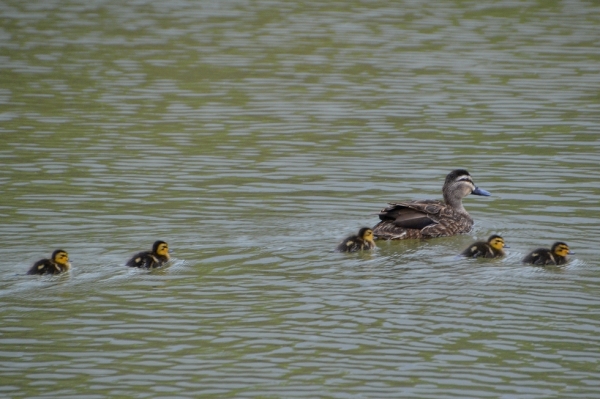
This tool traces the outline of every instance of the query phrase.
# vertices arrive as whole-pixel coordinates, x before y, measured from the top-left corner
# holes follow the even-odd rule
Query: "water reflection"
[[[6,22],[0,30],[3,87],[0,91],[0,129],[4,144],[0,151],[2,265],[5,277],[0,285],[0,371],[7,396],[131,396],[306,397],[414,397],[553,396],[590,397],[595,394],[596,360],[589,350],[598,343],[596,247],[598,240],[597,127],[597,58],[594,43],[599,14],[594,2],[546,3],[501,1],[492,4],[400,2],[181,2],[111,3],[4,2],[0,7]],[[389,200],[441,198],[441,182],[450,169],[466,168],[493,196],[484,201],[464,200],[476,222],[473,234],[420,242],[382,242],[374,253],[349,255],[331,252],[345,235],[377,222],[376,214]],[[519,261],[529,250],[564,239],[577,254],[565,268],[524,267]],[[170,243],[175,261],[166,268],[149,272],[123,267],[130,255],[160,238]],[[456,259],[455,255],[474,239],[484,239],[500,232],[511,247],[505,258],[488,262]],[[33,262],[59,246],[68,250],[75,268],[69,275],[28,279],[24,274]]]

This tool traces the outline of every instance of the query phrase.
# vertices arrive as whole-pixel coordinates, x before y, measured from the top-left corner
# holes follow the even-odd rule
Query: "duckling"
[[[131,267],[146,268],[150,269],[152,268],[156,268],[164,265],[170,258],[168,245],[166,242],[158,240],[154,243],[151,251],[147,251],[138,253],[131,258],[125,265]]]
[[[441,237],[467,233],[472,229],[473,220],[463,206],[462,199],[470,194],[481,196],[491,196],[489,192],[477,187],[468,171],[463,169],[452,170],[447,176],[442,189],[444,201],[434,200],[415,200],[389,203],[389,206],[380,211],[379,215],[380,221],[373,229],[376,238],[390,240]]]
[[[482,241],[475,242],[462,252],[461,255],[466,257],[475,258],[479,257],[486,258],[492,258],[503,257],[505,254],[503,250],[505,243],[503,238],[499,235],[491,235],[486,242]]]
[[[374,238],[372,229],[368,227],[364,227],[359,230],[358,235],[353,235],[346,238],[336,247],[336,251],[341,252],[353,252],[363,250],[370,250],[375,248],[375,243],[373,239]]]
[[[539,248],[533,251],[525,257],[522,261],[524,263],[543,266],[548,265],[561,265],[567,263],[567,255],[572,253],[566,243],[562,242],[555,242],[550,249],[544,248]]]
[[[61,249],[56,249],[52,254],[51,259],[42,259],[34,263],[27,273],[29,275],[57,274],[68,271],[70,269],[71,265],[69,261],[68,254],[67,252]]]

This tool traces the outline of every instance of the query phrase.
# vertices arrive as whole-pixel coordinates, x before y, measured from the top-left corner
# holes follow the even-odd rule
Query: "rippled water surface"
[[[322,1],[10,1],[0,3],[0,189],[0,256],[0,396],[8,398],[218,397],[447,398],[590,398],[600,396],[600,270],[598,266],[600,171],[600,3],[593,1]],[[380,242],[374,253],[342,254],[331,252],[343,237],[378,221],[376,213],[391,200],[440,198],[444,175],[458,167],[468,169],[479,186],[493,193],[493,197],[466,197],[464,204],[476,221],[472,234],[426,241]],[[565,240],[575,253],[565,267],[524,267],[519,260],[531,249]],[[124,267],[131,254],[149,248],[156,239],[168,240],[175,260],[167,267],[149,272]],[[475,239],[484,239],[493,233],[503,234],[509,246],[506,259],[465,261],[454,256]],[[51,277],[25,276],[28,267],[57,248],[68,249],[74,268],[69,274]]]

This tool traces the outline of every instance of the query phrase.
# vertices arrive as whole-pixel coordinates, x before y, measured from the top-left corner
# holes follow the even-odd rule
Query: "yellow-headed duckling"
[[[425,238],[439,237],[467,233],[472,229],[473,220],[463,206],[462,199],[470,194],[482,196],[490,196],[490,193],[477,187],[468,171],[463,169],[456,169],[447,175],[442,189],[444,201],[434,200],[415,200],[389,203],[389,206],[380,211],[379,215],[380,221],[373,229],[376,238],[390,240]]]
[[[131,267],[146,268],[150,269],[155,268],[162,266],[170,260],[169,248],[167,243],[159,240],[154,243],[151,251],[140,252],[132,257],[125,265]]]
[[[525,257],[522,261],[524,263],[543,266],[548,265],[561,265],[567,263],[567,255],[572,253],[566,243],[562,242],[555,242],[550,249],[544,248],[539,248],[533,251]]]
[[[350,236],[345,239],[337,246],[336,251],[341,252],[351,252],[363,250],[369,250],[374,249],[376,245],[375,245],[373,232],[372,228],[364,227],[359,230],[357,235]]]
[[[71,266],[68,256],[67,252],[61,249],[56,249],[52,254],[51,259],[42,259],[34,263],[27,273],[29,275],[58,274],[69,270]]]
[[[493,235],[488,238],[487,242],[481,241],[477,241],[472,244],[461,253],[462,256],[473,258],[492,258],[503,257],[505,254],[503,250],[505,243],[503,238],[499,235]]]

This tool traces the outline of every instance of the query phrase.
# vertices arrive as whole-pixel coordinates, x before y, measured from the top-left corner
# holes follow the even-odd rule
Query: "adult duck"
[[[470,194],[482,196],[491,196],[489,192],[477,187],[468,171],[463,169],[458,169],[450,172],[447,176],[442,190],[444,201],[434,200],[418,200],[388,203],[390,205],[379,212],[380,221],[373,229],[376,238],[390,240],[425,238],[448,236],[467,233],[472,229],[473,220],[463,206],[462,199]]]

